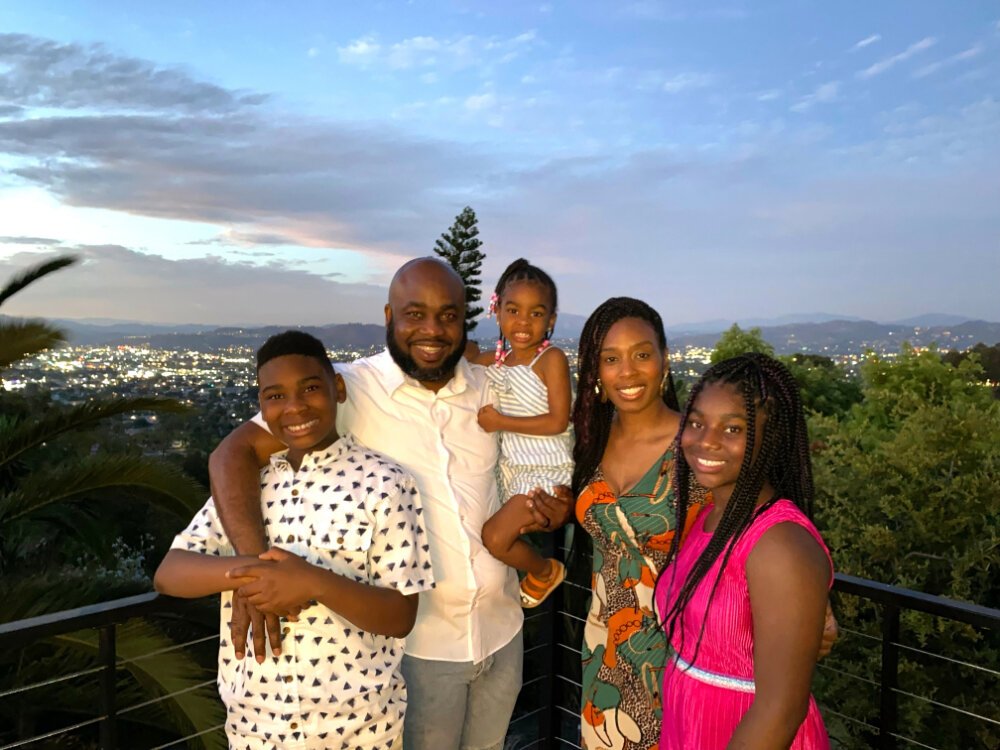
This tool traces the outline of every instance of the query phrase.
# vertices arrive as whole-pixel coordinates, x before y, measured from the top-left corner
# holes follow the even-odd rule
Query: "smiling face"
[[[262,415],[273,435],[289,447],[288,460],[297,468],[305,452],[324,449],[338,438],[336,430],[337,405],[345,400],[346,394],[343,379],[314,357],[297,354],[290,354],[273,358],[260,367],[258,372],[259,400]]]
[[[448,267],[432,259],[421,259],[405,264],[396,275],[390,287],[389,301],[385,308],[387,332],[387,347],[394,361],[403,371],[429,389],[437,391],[451,379],[456,365],[463,355],[466,343],[465,324],[465,291],[461,279]]]
[[[666,352],[662,350],[652,325],[642,319],[629,317],[619,320],[609,328],[599,352],[598,375],[609,400],[618,412],[639,412],[651,407],[659,408],[663,404],[661,387],[666,370]]]
[[[733,385],[722,383],[709,383],[700,391],[691,407],[681,438],[681,446],[686,460],[699,484],[711,491],[716,504],[727,502],[735,487],[744,460],[747,442],[747,413],[743,395]],[[758,408],[756,417],[754,454],[759,451],[764,429],[763,409]]]
[[[549,289],[542,283],[532,280],[520,280],[507,283],[499,303],[497,317],[501,332],[514,349],[533,350],[539,346],[545,338],[546,332],[554,327],[556,318]]]

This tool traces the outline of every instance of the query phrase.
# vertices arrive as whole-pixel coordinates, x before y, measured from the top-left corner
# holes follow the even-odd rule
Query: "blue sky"
[[[609,295],[630,294],[654,303],[670,324],[820,311],[888,321],[933,311],[1000,320],[1000,7],[994,2],[613,2],[413,2],[27,3],[0,5],[0,273],[5,277],[55,251],[77,252],[85,262],[26,291],[8,305],[11,313],[225,324],[288,324],[379,320],[390,273],[404,259],[427,253],[465,204],[476,208],[488,258],[484,275],[490,284],[510,259],[527,256],[556,276],[563,310],[584,315]]]

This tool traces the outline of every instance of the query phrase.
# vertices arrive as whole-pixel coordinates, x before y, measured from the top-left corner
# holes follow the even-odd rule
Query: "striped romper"
[[[572,457],[573,439],[571,427],[559,435],[539,436],[508,432],[500,432],[500,446],[499,473],[501,498],[505,501],[518,494],[526,494],[537,486],[550,493],[554,485],[570,485],[573,466]],[[546,414],[549,410],[547,388],[532,367],[548,349],[544,349],[527,365],[508,366],[503,364],[487,367],[486,373],[498,401],[497,409],[505,416],[524,417]]]

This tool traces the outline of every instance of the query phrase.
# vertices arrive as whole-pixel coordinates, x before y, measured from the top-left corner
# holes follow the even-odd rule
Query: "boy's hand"
[[[523,534],[536,531],[551,531],[562,526],[570,519],[574,504],[570,488],[562,485],[553,488],[553,494],[549,494],[540,488],[536,488],[529,493],[527,504],[534,518],[533,523],[520,529],[519,533]]]
[[[496,432],[500,429],[499,424],[501,415],[493,405],[487,405],[480,408],[477,418],[481,428],[488,433]]]
[[[280,547],[274,547],[259,556],[261,563],[234,568],[227,573],[227,577],[234,579],[246,579],[236,593],[263,613],[286,615],[290,613],[296,614],[312,597],[317,587],[312,580],[317,568],[302,558]]]
[[[281,630],[277,614],[264,614],[252,605],[244,598],[235,593],[232,600],[232,617],[230,627],[230,634],[236,658],[245,659],[248,631],[252,631],[255,658],[258,663],[263,663],[266,657],[265,635],[270,642],[272,654],[276,656],[281,655]]]

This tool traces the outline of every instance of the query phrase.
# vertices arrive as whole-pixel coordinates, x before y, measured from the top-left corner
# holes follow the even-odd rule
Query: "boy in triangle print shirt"
[[[222,592],[218,686],[227,710],[226,730],[231,748],[254,750],[266,748],[395,750],[399,748],[407,693],[399,668],[403,650],[401,641],[414,625],[419,592],[433,588],[433,576],[419,497],[412,478],[389,459],[362,447],[351,435],[337,436],[336,408],[345,398],[344,381],[335,373],[321,342],[305,333],[290,331],[271,337],[256,354],[261,413],[271,430],[289,449],[273,456],[261,473],[263,523],[270,549],[258,558],[234,556],[211,498],[176,539],[156,574],[154,584],[161,593],[182,597],[197,597]],[[228,639],[233,590],[263,611],[296,616],[283,621],[282,648],[255,655],[250,647],[244,660],[233,659]]]

